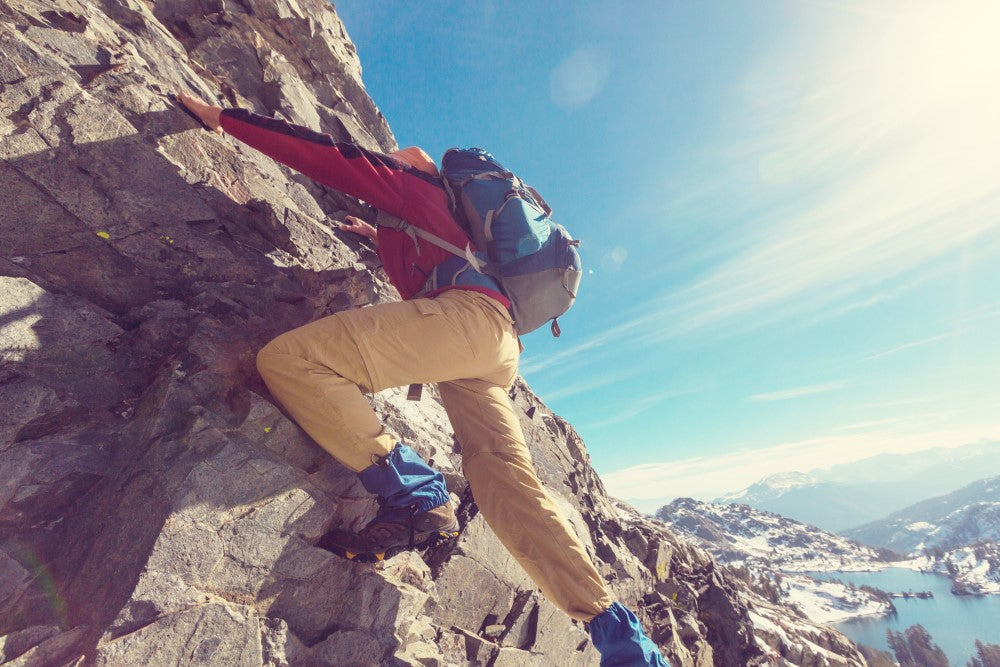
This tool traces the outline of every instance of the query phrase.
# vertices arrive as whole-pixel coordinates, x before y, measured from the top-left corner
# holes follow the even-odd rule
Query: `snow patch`
[[[918,521],[910,524],[905,527],[906,530],[913,532],[928,532],[932,531],[936,529],[936,525],[926,522],[922,521]]]
[[[853,589],[846,585],[838,582],[818,581],[803,575],[787,575],[782,579],[787,587],[785,595],[787,600],[811,620],[821,623],[833,623],[856,617],[875,616],[889,613],[891,608],[888,603],[880,600],[870,593],[857,589]]]

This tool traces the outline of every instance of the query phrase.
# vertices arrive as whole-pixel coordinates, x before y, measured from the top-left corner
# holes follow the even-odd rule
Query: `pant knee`
[[[256,355],[256,368],[260,376],[266,378],[269,371],[270,354],[267,352],[266,348],[262,348]]]
[[[271,341],[257,352],[256,359],[256,367],[260,375],[266,380],[275,373],[281,362],[281,357],[287,357],[288,353],[281,343],[281,335]]]

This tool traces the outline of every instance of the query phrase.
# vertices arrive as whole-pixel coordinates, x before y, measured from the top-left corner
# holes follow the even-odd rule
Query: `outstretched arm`
[[[209,129],[222,135],[221,119],[222,107],[208,104],[200,99],[184,93],[179,93],[177,97],[179,101]],[[354,216],[347,215],[344,223],[337,223],[339,229],[358,234],[367,238],[377,247],[378,243],[377,236],[377,230],[370,224]]]
[[[377,208],[398,217],[404,217],[404,205],[422,189],[441,189],[436,183],[416,182],[422,180],[413,176],[416,170],[389,156],[365,149],[353,143],[336,141],[330,135],[316,132],[304,127],[236,108],[223,110],[220,114],[220,124],[226,133],[293,169],[327,186],[365,201]]]
[[[329,187],[361,199],[379,209],[398,217],[403,217],[405,200],[414,195],[414,172],[421,181],[419,172],[394,158],[347,142],[337,142],[330,135],[317,132],[304,127],[237,108],[223,109],[183,93],[178,95],[179,100],[208,127],[218,132],[222,130],[251,147]],[[417,185],[418,189],[440,189],[436,182]]]

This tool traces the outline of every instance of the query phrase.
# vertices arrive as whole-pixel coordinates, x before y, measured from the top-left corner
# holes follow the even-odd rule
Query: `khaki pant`
[[[608,608],[613,602],[582,544],[538,480],[517,416],[512,411],[507,392],[517,374],[519,344],[509,314],[493,299],[469,290],[451,290],[433,298],[390,303],[338,313],[279,336],[258,353],[258,368],[275,398],[326,451],[354,471],[361,471],[396,446],[396,438],[385,431],[363,393],[415,383],[438,383],[449,419],[462,446],[463,470],[485,520],[550,601],[574,618],[586,621]]]

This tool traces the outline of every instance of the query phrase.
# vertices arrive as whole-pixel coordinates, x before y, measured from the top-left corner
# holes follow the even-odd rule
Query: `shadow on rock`
[[[0,403],[5,407],[0,422],[0,583],[13,593],[0,596],[0,636],[32,626],[85,627],[92,647],[155,568],[148,560],[156,545],[190,522],[200,549],[210,538],[200,532],[208,526],[236,550],[261,551],[263,544],[239,545],[239,515],[265,517],[261,507],[308,503],[312,493],[320,504],[294,532],[312,535],[330,520],[329,501],[307,477],[330,465],[323,452],[288,425],[299,467],[241,434],[242,425],[263,410],[274,425],[285,420],[262,396],[267,394],[254,369],[255,350],[282,331],[372,297],[361,288],[353,254],[321,223],[325,215],[300,187],[287,207],[271,192],[256,198],[243,177],[254,167],[215,138],[190,130],[191,122],[174,108],[127,119],[103,106],[89,110],[67,98],[58,117],[42,132],[26,121],[0,144],[5,160],[0,166],[5,205],[0,211]],[[321,253],[302,262],[303,246],[316,240]],[[292,519],[284,517],[276,534],[283,535]],[[60,97],[57,81],[43,94]],[[232,590],[224,573],[218,590]],[[23,119],[33,119],[33,108],[22,108]],[[175,559],[174,568],[193,564]],[[295,549],[310,551],[300,539]]]

